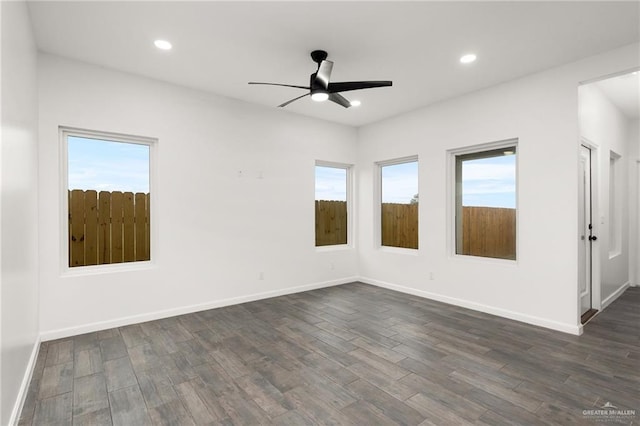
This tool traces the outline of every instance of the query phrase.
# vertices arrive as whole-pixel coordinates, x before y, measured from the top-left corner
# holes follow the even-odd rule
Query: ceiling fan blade
[[[372,88],[392,86],[392,81],[355,81],[353,82],[333,82],[329,84],[327,89],[329,93],[333,93],[349,91]]]
[[[348,109],[351,105],[350,101],[341,95],[337,93],[330,93],[329,96],[329,100],[334,102]]]
[[[284,107],[295,101],[300,99],[304,97],[309,95],[311,93],[307,93],[303,95],[290,100],[282,104],[278,105],[278,107]]]
[[[275,83],[254,82],[248,82],[248,84],[253,85],[269,85],[276,86],[289,87],[310,90],[310,87],[294,85],[283,84]]]
[[[317,85],[326,91],[328,87],[333,65],[333,62],[324,60],[319,64],[318,70],[316,74],[314,83],[319,84]]]

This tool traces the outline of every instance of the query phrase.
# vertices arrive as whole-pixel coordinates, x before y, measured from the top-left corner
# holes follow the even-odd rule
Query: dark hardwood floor
[[[573,336],[359,283],[345,285],[222,308],[42,343],[20,425],[158,425],[353,424],[357,425],[396,424],[408,425],[515,424],[611,424],[612,417],[598,417],[596,410],[613,405],[619,410],[617,419],[627,424],[640,422],[640,288],[632,288],[586,325],[583,336]]]

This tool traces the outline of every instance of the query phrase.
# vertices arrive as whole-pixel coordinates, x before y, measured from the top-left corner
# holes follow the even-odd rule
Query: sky
[[[412,162],[395,165],[386,166],[382,168],[383,182],[383,202],[388,203],[409,203],[413,196],[418,193],[418,186],[417,175],[418,171],[417,162]],[[316,166],[316,182],[315,186],[316,200],[331,200],[346,201],[346,169],[331,167]]]
[[[100,191],[149,192],[149,145],[115,142],[70,136],[68,140],[68,175],[69,189],[91,189]],[[509,155],[473,160],[463,161],[462,185],[464,206],[475,206],[515,208],[516,202],[515,192],[516,184],[515,165],[516,155]],[[408,203],[418,192],[418,163],[416,161],[382,167],[382,203]],[[346,201],[347,193],[346,177],[347,169],[332,167],[316,166],[315,195],[316,200],[333,200]]]
[[[516,208],[516,155],[506,155],[481,159],[463,161],[462,180],[463,206],[499,207],[504,208]]]
[[[516,208],[516,155],[507,155],[475,160],[468,160],[463,162],[462,186],[463,190],[463,206],[470,206]],[[418,193],[418,162],[412,162],[382,167],[382,203],[409,203],[413,196]],[[329,167],[316,167],[316,199],[333,200],[346,200],[346,187],[345,182],[346,170]]]
[[[140,192],[149,193],[149,145],[116,142],[70,136],[68,136],[68,190],[76,189],[104,191]]]
[[[347,169],[342,168],[330,167],[316,166],[315,193],[315,200],[327,200],[346,201],[346,177]]]
[[[381,171],[382,184],[381,187],[382,203],[391,203],[408,204],[415,195],[418,194],[418,161],[413,162],[382,166]]]

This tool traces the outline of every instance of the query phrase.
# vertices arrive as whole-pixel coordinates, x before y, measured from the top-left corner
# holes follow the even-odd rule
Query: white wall
[[[600,291],[601,301],[605,302],[624,285],[629,283],[629,228],[628,215],[629,211],[628,182],[628,130],[629,120],[615,106],[595,83],[583,85],[579,89],[579,108],[580,134],[596,147],[592,169],[598,188],[597,194],[598,207],[593,219],[598,225],[597,233],[600,258]],[[610,150],[621,156],[617,163],[616,179],[620,186],[617,191],[618,202],[621,208],[622,218],[610,218],[610,203],[612,196],[610,192]],[[610,250],[610,241],[613,237],[610,231],[611,221],[621,219],[621,252]]]
[[[25,2],[1,2],[1,47],[2,55],[1,78],[1,147],[0,151],[1,189],[0,239],[1,327],[1,344],[0,363],[1,387],[0,424],[9,424],[11,417],[17,415],[16,409],[22,399],[21,386],[30,373],[29,364],[38,340],[37,199],[37,102],[36,51]]]
[[[365,281],[553,328],[576,333],[580,331],[577,298],[577,264],[578,112],[578,83],[600,75],[604,75],[638,65],[638,45],[631,45],[611,52],[474,93],[359,129],[358,161],[359,201],[359,271]],[[452,190],[447,178],[447,150],[518,137],[518,223],[517,262],[454,256],[451,249],[451,213],[447,208]],[[373,209],[378,208],[373,196],[374,162],[415,154],[419,155],[420,173],[420,249],[414,254],[391,252],[377,247]]]
[[[188,311],[349,280],[357,276],[357,258],[354,249],[317,252],[314,246],[314,167],[316,159],[354,164],[356,157],[356,131],[349,127],[306,118],[272,108],[261,107],[55,57],[42,54],[39,58],[40,120],[40,176],[41,330],[45,339]],[[60,224],[61,193],[58,129],[59,125],[157,138],[157,186],[151,190],[156,215],[152,219],[158,231],[151,252],[157,263],[150,269],[72,276],[61,273],[64,256],[60,242],[67,236]],[[260,271],[264,273],[264,280],[258,280]]]
[[[630,230],[629,245],[630,252],[629,257],[629,264],[630,284],[636,286],[640,285],[640,120],[636,119],[629,122],[628,143],[629,151],[628,156],[629,178],[629,226]]]

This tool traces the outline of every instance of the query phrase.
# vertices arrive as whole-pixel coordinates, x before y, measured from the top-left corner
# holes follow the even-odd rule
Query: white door
[[[581,144],[580,155],[579,199],[580,210],[579,219],[580,240],[579,243],[579,281],[580,315],[582,316],[592,309],[592,243],[596,238],[593,234],[592,222],[591,191],[591,150]]]

